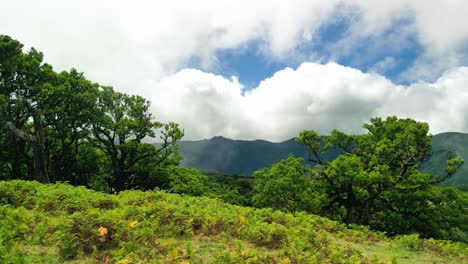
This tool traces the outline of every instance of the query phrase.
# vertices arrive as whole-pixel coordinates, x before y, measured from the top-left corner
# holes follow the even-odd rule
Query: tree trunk
[[[36,180],[42,183],[49,183],[50,179],[48,174],[47,159],[45,149],[45,143],[46,139],[44,129],[42,125],[41,118],[37,112],[34,110],[30,112],[32,112],[34,129],[34,136],[32,142],[33,154],[34,158],[35,176]]]

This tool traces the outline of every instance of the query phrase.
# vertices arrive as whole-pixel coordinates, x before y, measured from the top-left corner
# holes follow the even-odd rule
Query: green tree
[[[359,214],[358,210],[363,207],[363,201],[369,198],[369,193],[367,189],[371,183],[369,173],[366,172],[360,157],[352,154],[350,155],[341,155],[335,160],[326,165],[326,169],[320,174],[319,179],[323,177],[328,196],[332,199],[327,201],[327,205],[324,207],[324,211],[331,212],[336,216],[340,213],[332,210],[336,204],[340,204],[336,209],[344,208],[345,210],[341,220],[346,223],[350,223],[354,222],[354,219],[359,218]]]
[[[118,192],[127,189],[136,188],[149,189],[135,171],[138,165],[150,159],[153,166],[162,165],[169,160],[181,157],[177,155],[178,143],[184,134],[175,123],[161,124],[163,123],[153,121],[153,117],[149,112],[150,102],[140,96],[131,96],[116,92],[111,87],[102,87],[99,92],[96,116],[93,125],[93,132],[95,140],[95,145],[103,151],[109,159],[111,171],[107,181],[111,192]],[[162,142],[158,147],[141,141],[146,138],[156,138],[158,131],[160,135],[159,137]]]
[[[50,164],[49,166],[51,181],[67,181],[74,185],[88,185],[89,178],[76,172],[81,169],[78,166],[77,159],[81,144],[86,144],[87,140],[91,134],[91,128],[98,90],[98,85],[93,83],[86,79],[82,73],[73,69],[69,72],[63,72],[57,75],[56,82],[44,92],[43,104],[46,111],[44,118],[44,122],[47,128],[48,140],[48,150],[50,157]]]
[[[22,51],[23,45],[17,41],[7,36],[0,35],[0,92],[2,99],[0,125],[6,132],[3,136],[9,137],[6,139],[10,158],[11,178],[21,178],[24,174],[20,170],[25,160],[28,146],[32,149],[34,179],[46,183],[50,181],[48,172],[47,141],[46,131],[44,121],[44,117],[46,109],[43,104],[44,92],[48,90],[55,77],[54,73],[51,66],[43,62],[43,54],[33,48],[26,53]]]
[[[76,158],[80,143],[85,141],[89,134],[92,114],[96,103],[98,85],[86,80],[82,74],[73,69],[69,72],[55,73],[50,65],[43,63],[43,54],[33,49],[24,54],[22,50],[23,45],[7,36],[0,36],[0,84],[1,88],[0,97],[0,125],[3,129],[1,135],[2,153],[5,157],[1,164],[3,178],[12,178],[35,179],[42,182],[67,181],[73,184],[86,184],[86,180],[80,179],[76,173]]]
[[[199,170],[192,168],[182,168],[173,166],[171,169],[171,172],[169,177],[170,185],[174,192],[186,194],[195,196],[199,196],[203,195],[207,193],[208,177],[202,174]]]
[[[75,158],[76,166],[74,167],[72,172],[77,181],[76,180],[76,184],[84,185],[87,187],[97,191],[108,192],[108,187],[106,179],[107,172],[110,170],[108,168],[109,164],[107,158],[104,152],[98,148],[95,147],[90,140],[83,140],[78,145],[78,149],[77,154]]]
[[[420,173],[417,166],[431,156],[431,137],[428,133],[429,127],[426,123],[417,122],[411,119],[399,119],[395,117],[389,117],[384,120],[380,118],[373,118],[370,123],[364,125],[368,132],[362,135],[350,135],[334,130],[329,137],[322,138],[317,136],[314,131],[303,131],[296,141],[305,145],[311,156],[310,160],[319,164],[311,170],[315,180],[320,183],[328,199],[322,206],[322,214],[341,220],[347,224],[354,223],[372,226],[379,229],[388,230],[384,226],[411,216],[424,214],[433,210],[429,204],[423,201],[435,196],[430,193],[434,185],[452,176],[463,163],[463,159],[450,154],[447,162],[446,175],[442,176]],[[341,155],[335,160],[328,162],[324,162],[320,155],[329,148],[341,151]],[[413,223],[408,227],[395,228],[402,232],[407,232],[412,228],[424,231]],[[393,215],[395,219],[382,218],[382,215]],[[386,223],[382,219],[386,219],[390,221]],[[410,203],[409,200],[418,202]],[[457,214],[461,212],[451,211]]]
[[[468,243],[468,212],[466,206],[468,203],[468,193],[460,191],[454,187],[450,187],[438,185],[431,185],[426,188],[408,192],[402,192],[395,190],[387,195],[392,198],[392,202],[386,203],[386,207],[381,209],[373,216],[372,225],[374,229],[385,231],[388,235],[407,234],[417,232],[422,237],[428,238],[430,237],[439,239],[463,241]]]
[[[304,164],[304,159],[290,156],[286,159],[282,160],[270,168],[259,170],[254,173],[255,181],[254,189],[255,193],[252,199],[254,206],[261,207],[270,207],[285,210],[291,212],[302,210],[312,212],[316,211],[318,207],[322,202],[323,196],[314,191],[312,178],[307,172],[307,168]]]
[[[108,87],[102,87],[86,79],[83,74],[74,69],[58,73],[54,72],[51,66],[43,62],[43,54],[33,48],[27,52],[23,52],[21,43],[7,36],[0,35],[0,128],[0,179],[33,179],[43,182],[67,181],[75,185],[82,185],[102,190],[105,184],[114,193],[128,188],[151,189],[157,186],[168,185],[168,168],[179,163],[181,157],[177,151],[177,142],[184,136],[177,124],[154,122],[149,111],[149,101],[139,96],[131,96],[119,93]],[[149,140],[158,136],[161,141],[158,147],[142,142],[145,138]]]

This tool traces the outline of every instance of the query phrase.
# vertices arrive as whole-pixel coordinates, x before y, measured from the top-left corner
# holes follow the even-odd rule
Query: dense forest
[[[34,180],[45,184],[62,182],[112,194],[128,190],[154,191],[159,190],[194,196],[206,196],[237,205],[272,208],[293,214],[311,213],[327,217],[351,227],[360,225],[384,232],[390,236],[416,233],[423,237],[468,242],[468,194],[454,187],[441,186],[441,182],[452,177],[464,161],[452,151],[447,152],[445,175],[421,173],[418,165],[431,157],[431,138],[428,124],[409,119],[400,119],[396,117],[374,118],[362,126],[368,131],[361,135],[349,135],[336,130],[325,138],[310,130],[302,131],[296,139],[308,152],[308,160],[317,165],[310,167],[304,158],[291,156],[268,168],[255,172],[253,178],[224,175],[203,175],[199,170],[179,167],[181,156],[177,150],[184,133],[177,123],[159,123],[149,111],[150,102],[141,96],[124,94],[86,79],[83,73],[76,70],[57,72],[43,60],[43,54],[33,48],[25,52],[22,44],[8,36],[0,36],[0,180]],[[339,152],[338,158],[328,161],[322,155],[331,148]],[[0,205],[10,203],[0,195]],[[156,145],[145,143],[159,141]]]

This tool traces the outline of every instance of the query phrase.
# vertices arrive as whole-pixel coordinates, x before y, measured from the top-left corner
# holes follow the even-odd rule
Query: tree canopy
[[[467,226],[460,223],[466,220],[466,195],[455,189],[439,187],[438,183],[452,176],[464,161],[454,153],[448,153],[446,175],[433,175],[420,172],[419,165],[431,156],[431,137],[428,124],[410,119],[399,119],[395,117],[385,118],[373,118],[369,123],[362,125],[368,132],[361,135],[351,135],[335,130],[328,137],[320,136],[314,131],[307,130],[300,133],[296,141],[304,145],[308,152],[308,159],[317,166],[309,168],[299,159],[289,158],[280,162],[269,169],[260,170],[255,173],[256,178],[254,202],[259,206],[265,206],[279,208],[289,211],[303,210],[324,215],[342,221],[347,224],[357,224],[366,225],[395,234],[418,231],[429,237],[437,233],[426,226],[444,226],[448,228],[440,230],[437,236],[445,238],[464,237],[468,234]],[[326,150],[332,148],[342,154],[333,160],[325,162],[322,156]],[[445,194],[451,194],[453,199],[446,199]],[[452,229],[455,225],[459,228],[456,232]],[[312,200],[315,206],[307,206]],[[446,213],[451,216],[442,217]]]
[[[117,192],[127,189],[153,189],[159,181],[154,178],[168,167],[179,163],[178,144],[184,133],[175,122],[165,124],[155,121],[149,110],[150,102],[142,97],[120,93],[109,87],[102,86],[86,79],[83,74],[74,69],[58,73],[54,71],[51,65],[43,62],[43,54],[33,48],[24,53],[22,44],[8,36],[0,36],[0,146],[0,179],[31,179],[46,183],[60,181],[66,181],[75,185],[82,185],[112,192]],[[142,141],[155,138],[163,142],[158,147]]]
[[[257,171],[254,175],[255,179],[255,187],[256,193],[253,197],[253,204],[260,207],[265,206],[282,209],[292,212],[300,210],[314,212],[321,203],[319,194],[314,189],[314,182],[310,180],[310,176],[305,174],[308,168],[304,166],[302,158],[296,158],[290,155],[288,158],[281,161],[269,168]]]

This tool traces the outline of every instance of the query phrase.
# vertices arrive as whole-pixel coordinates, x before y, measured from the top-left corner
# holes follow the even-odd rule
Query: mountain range
[[[206,173],[212,173],[235,174],[248,176],[253,174],[256,170],[268,167],[287,157],[291,154],[295,156],[306,157],[306,150],[303,146],[295,142],[294,138],[278,143],[261,140],[254,140],[250,141],[242,140],[234,140],[218,136],[209,139],[194,141],[182,141],[180,144],[180,152],[183,158],[180,166],[197,168]],[[432,138],[432,148],[433,154],[429,160],[420,164],[421,170],[428,173],[439,174],[443,174],[446,162],[448,150],[454,150],[457,155],[462,157],[466,161],[453,177],[443,182],[448,185],[461,186],[468,186],[468,134],[449,132],[435,135]],[[338,155],[336,151],[331,150],[324,154],[327,161],[333,159]]]

